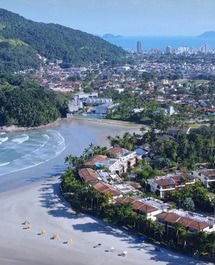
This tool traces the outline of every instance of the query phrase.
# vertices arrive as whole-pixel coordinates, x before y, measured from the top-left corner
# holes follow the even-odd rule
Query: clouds
[[[117,34],[132,35],[187,35],[198,34],[206,30],[215,30],[215,21],[214,16],[215,4],[215,0],[6,0],[0,0],[0,6],[17,12],[29,18],[39,21],[54,22],[63,24],[69,26],[98,34],[109,32]]]

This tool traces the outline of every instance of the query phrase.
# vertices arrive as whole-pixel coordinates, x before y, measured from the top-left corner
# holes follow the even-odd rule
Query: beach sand
[[[209,263],[199,262],[191,258],[163,249],[157,253],[153,245],[142,242],[137,238],[96,218],[81,213],[76,214],[63,199],[60,195],[59,188],[59,178],[55,177],[41,182],[35,183],[27,187],[0,194],[0,265],[7,265],[75,265],[140,265],[138,264],[154,265],[158,264],[179,265],[207,264]],[[32,228],[24,231],[22,223],[27,220],[31,223]],[[61,239],[50,239],[55,234],[59,234]],[[117,255],[127,250],[127,255],[123,257]],[[47,233],[43,235],[37,235],[44,229]],[[69,239],[73,240],[71,244],[65,244]],[[115,251],[110,252],[111,247],[115,247]],[[95,248],[93,248],[100,243],[102,245]]]

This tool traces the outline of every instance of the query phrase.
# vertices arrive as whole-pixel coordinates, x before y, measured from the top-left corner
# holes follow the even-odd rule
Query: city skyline
[[[212,0],[205,0],[204,2],[200,0],[182,0],[179,2],[172,0],[123,0],[111,1],[99,0],[48,0],[44,1],[40,0],[33,0],[29,1],[25,0],[0,0],[0,8],[4,8],[36,21],[60,24],[98,35],[102,35],[108,33],[129,36],[195,36],[207,31],[215,30],[214,16],[213,11],[215,7],[215,2]]]

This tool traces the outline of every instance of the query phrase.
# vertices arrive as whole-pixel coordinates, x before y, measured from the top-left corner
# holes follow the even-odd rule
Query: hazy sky
[[[100,34],[109,33],[125,35],[185,35],[197,35],[205,31],[215,30],[215,0],[0,0],[0,7],[16,12],[26,17],[36,21],[59,23],[77,29],[96,34]]]

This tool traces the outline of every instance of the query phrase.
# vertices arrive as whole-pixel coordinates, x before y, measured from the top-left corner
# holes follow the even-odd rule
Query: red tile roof
[[[133,210],[139,211],[145,213],[145,214],[153,212],[158,210],[159,209],[142,201],[139,201],[135,199],[128,197],[125,198],[119,198],[117,201],[121,203],[131,203]]]
[[[112,148],[111,148],[107,151],[110,151],[108,152],[114,155],[116,155],[124,152],[125,149],[124,149],[120,147],[114,147]]]
[[[93,187],[99,192],[105,194],[112,194],[110,195],[116,196],[120,195],[120,192],[114,188],[114,187],[107,183],[101,182],[99,182],[93,185]]]
[[[165,213],[164,212],[160,214],[159,214],[156,216],[158,220],[169,223],[174,224],[178,223],[187,228],[189,228],[193,230],[203,231],[206,228],[210,226],[208,223],[204,222],[198,221],[189,217],[184,217],[174,213],[169,212]]]
[[[107,159],[107,156],[103,155],[99,155],[95,156],[87,162],[86,161],[84,165],[88,166],[92,166],[96,164],[97,163],[99,163]]]
[[[92,182],[98,180],[98,176],[96,172],[93,169],[89,168],[83,168],[79,170],[78,173],[80,177],[84,179],[84,181],[88,182]]]
[[[215,170],[204,170],[206,171],[202,171],[201,174],[208,178],[210,180],[211,180],[215,179]]]

